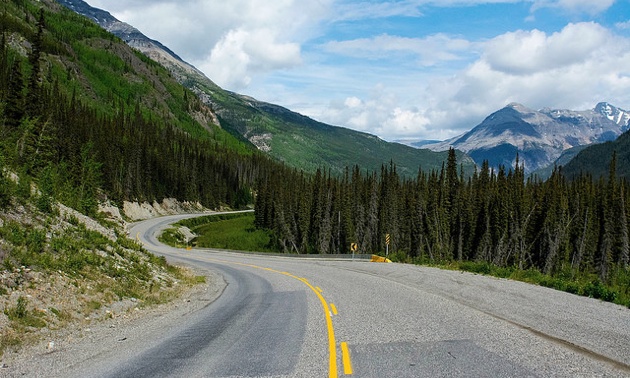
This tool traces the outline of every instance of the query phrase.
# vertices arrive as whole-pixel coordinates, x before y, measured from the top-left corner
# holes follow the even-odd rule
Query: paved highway
[[[174,216],[150,220],[134,225],[129,234],[138,237],[147,249],[170,260],[212,270],[222,275],[227,284],[220,298],[204,308],[185,317],[168,329],[148,336],[145,348],[115,354],[112,361],[95,363],[95,375],[117,377],[151,377],[172,376],[203,377],[329,377],[341,376],[372,377],[630,377],[630,310],[620,306],[522,283],[465,273],[399,264],[382,264],[357,261],[277,257],[210,250],[189,250],[171,248],[158,243],[154,233],[183,216]]]

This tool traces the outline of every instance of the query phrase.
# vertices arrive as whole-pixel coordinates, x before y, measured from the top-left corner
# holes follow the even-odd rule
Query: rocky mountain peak
[[[529,108],[521,104],[513,102],[488,116],[485,120],[467,133],[443,142],[425,146],[429,148],[438,151],[453,147],[468,153],[480,165],[485,159],[495,168],[501,165],[512,166],[517,152],[528,173],[552,165],[564,151],[572,148],[615,139],[629,127],[630,113],[603,101],[590,110],[577,111],[573,110],[544,108],[538,111]]]

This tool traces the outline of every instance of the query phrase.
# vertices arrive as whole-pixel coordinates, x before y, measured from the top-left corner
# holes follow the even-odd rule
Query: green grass
[[[278,252],[275,248],[271,247],[271,237],[269,233],[263,230],[256,229],[254,225],[254,213],[245,213],[243,214],[218,215],[197,218],[180,222],[179,224],[189,226],[193,232],[199,236],[191,241],[195,246],[203,248],[215,248],[245,251],[268,252]]]
[[[395,253],[390,255],[393,261],[406,262],[412,262],[419,265],[433,266],[443,269],[464,271],[501,278],[530,283],[574,294],[603,300],[621,305],[630,308],[630,270],[621,268],[614,269],[610,284],[602,283],[596,275],[583,273],[573,274],[568,270],[560,272],[553,276],[544,274],[535,268],[524,270],[513,267],[501,267],[486,262],[466,261],[433,262],[429,261],[410,261]]]

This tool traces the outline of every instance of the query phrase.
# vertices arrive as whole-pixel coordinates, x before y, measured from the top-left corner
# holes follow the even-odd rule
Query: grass
[[[263,230],[257,230],[254,225],[254,214],[246,214],[235,218],[213,222],[193,228],[192,230],[199,236],[192,241],[196,246],[204,248],[217,248],[247,251],[270,252],[278,252],[269,246],[271,239],[269,233]]]
[[[526,270],[519,269],[515,267],[501,267],[486,262],[472,261],[458,261],[436,262],[421,260],[408,261],[407,255],[394,253],[391,257],[393,261],[410,262],[420,265],[432,266],[443,269],[463,271],[529,283],[582,296],[590,297],[617,304],[630,308],[630,270],[621,268],[614,269],[609,284],[603,283],[596,275],[585,273],[574,274],[569,270],[562,271],[553,276],[545,274],[536,269],[531,268]]]
[[[39,334],[37,330],[44,327],[56,330],[93,313],[101,311],[115,301],[135,297],[140,307],[169,302],[176,298],[187,288],[205,281],[205,277],[192,275],[189,271],[167,264],[165,257],[158,257],[148,252],[137,243],[118,232],[118,240],[111,240],[100,234],[88,229],[75,218],[54,230],[47,228],[55,215],[47,214],[43,217],[31,224],[23,224],[17,221],[1,218],[0,233],[3,254],[0,268],[10,272],[18,272],[24,267],[43,273],[53,281],[60,279],[68,282],[66,295],[75,295],[79,301],[78,307],[60,310],[45,304],[48,310],[37,310],[28,300],[25,294],[13,302],[7,301],[1,310],[10,322],[8,326],[0,329],[0,357],[8,350],[17,350],[21,345],[36,340]],[[37,289],[38,281],[24,281],[24,290]],[[9,296],[12,290],[0,283],[0,295]],[[38,219],[40,215],[32,215],[30,219]]]
[[[198,236],[190,242],[197,247],[204,248],[215,248],[244,251],[261,252],[278,252],[276,248],[271,247],[271,235],[266,231],[256,229],[254,225],[254,213],[226,214],[208,216],[186,220],[177,223],[176,226],[185,226],[190,228]],[[178,247],[182,247],[182,239],[176,228],[165,231],[160,240],[166,244]]]

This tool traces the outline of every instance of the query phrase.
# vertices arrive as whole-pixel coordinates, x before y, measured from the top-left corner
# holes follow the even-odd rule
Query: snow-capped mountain
[[[453,147],[467,153],[480,165],[485,159],[495,168],[501,165],[508,167],[513,166],[517,154],[526,171],[531,172],[552,165],[565,150],[578,146],[583,146],[613,140],[629,128],[630,113],[607,103],[601,102],[592,109],[583,111],[563,110],[545,108],[538,111],[530,109],[518,103],[512,103],[487,117],[484,121],[467,133],[440,143],[431,144],[424,146],[437,152]]]

